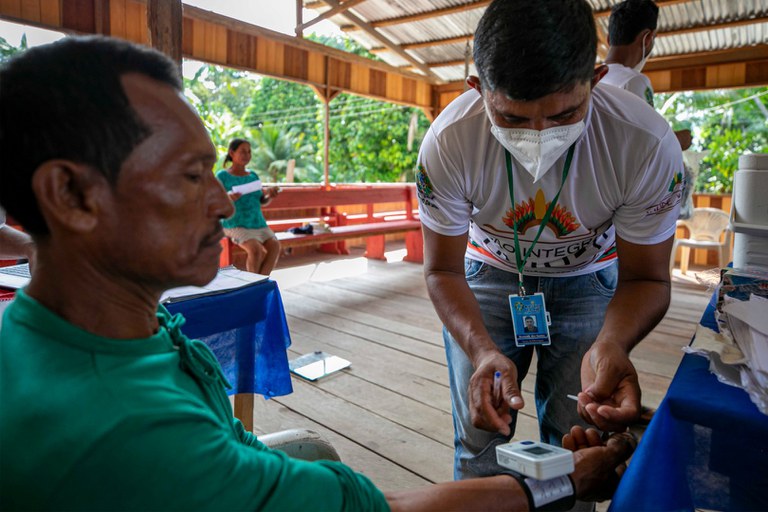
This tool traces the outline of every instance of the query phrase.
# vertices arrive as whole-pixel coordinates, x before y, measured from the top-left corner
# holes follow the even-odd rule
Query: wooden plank
[[[416,473],[431,482],[446,481],[452,479],[452,463],[453,449],[419,434],[403,428],[388,419],[377,414],[373,411],[358,406],[334,396],[304,382],[294,380],[295,390],[291,395],[272,399],[294,411],[299,409],[319,423],[340,433],[356,431],[355,441],[369,447],[382,457]]]
[[[21,0],[0,0],[0,11],[6,16],[18,18],[21,18],[22,11]]]
[[[260,434],[271,433],[294,428],[303,428],[312,430],[319,433],[334,446],[344,463],[367,476],[380,488],[385,490],[408,489],[424,486],[430,483],[416,473],[409,471],[382,457],[373,451],[349,438],[347,432],[339,433],[317,422],[297,411],[292,410],[273,400],[257,400],[254,405],[255,413],[255,433]]]
[[[340,188],[325,190],[321,187],[296,187],[286,188],[268,205],[264,207],[265,211],[285,209],[301,209],[374,203],[394,203],[398,202],[402,205],[406,200],[407,188],[413,186],[405,186],[388,187],[352,188]]]
[[[116,37],[127,38],[127,8],[126,6],[127,0],[110,0],[110,33]]]
[[[21,5],[21,14],[22,18],[39,22],[42,21],[40,1],[38,0],[22,0]]]
[[[146,42],[142,38],[142,27],[143,25],[141,15],[144,10],[144,6],[136,2],[130,0],[126,2],[126,17],[125,38],[136,43],[142,43]]]
[[[206,23],[201,21],[196,20],[193,22],[192,39],[192,56],[198,58],[205,54],[205,37]]]
[[[56,27],[61,25],[61,9],[60,0],[41,0],[41,17],[40,21],[44,24],[49,26]]]
[[[70,0],[62,3],[62,23],[65,28],[82,33],[94,33],[95,29],[95,16],[93,0]]]

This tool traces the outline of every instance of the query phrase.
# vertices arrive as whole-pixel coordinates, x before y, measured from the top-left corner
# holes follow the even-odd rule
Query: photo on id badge
[[[537,293],[531,295],[521,296],[514,294],[509,296],[510,305],[516,345],[519,347],[531,345],[548,345],[551,343],[550,339],[547,314],[544,301],[544,297],[542,293]]]

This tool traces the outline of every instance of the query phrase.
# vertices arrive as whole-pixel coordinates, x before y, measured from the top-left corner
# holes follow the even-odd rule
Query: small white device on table
[[[539,480],[546,480],[568,474],[575,470],[573,452],[566,449],[535,441],[523,440],[496,446],[497,464],[526,476]]]

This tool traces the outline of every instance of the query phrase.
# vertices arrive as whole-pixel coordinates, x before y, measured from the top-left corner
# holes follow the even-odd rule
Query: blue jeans
[[[538,361],[535,388],[535,397],[541,441],[560,446],[562,437],[574,425],[587,425],[577,414],[576,403],[565,395],[581,392],[580,369],[583,356],[593,343],[602,326],[607,306],[616,288],[618,275],[617,264],[590,274],[574,277],[542,277],[524,276],[524,285],[528,293],[542,292],[552,321],[550,328],[551,346],[535,346]],[[497,474],[501,467],[496,464],[495,445],[510,440],[499,434],[472,427],[469,410],[468,385],[474,368],[460,346],[444,327],[443,331],[448,361],[455,439],[454,479],[460,479]],[[486,328],[499,349],[516,364],[520,386],[528,371],[534,348],[515,346],[508,295],[518,292],[518,275],[474,260],[465,259],[466,279],[480,306]],[[517,417],[516,411],[512,411],[511,435],[514,435]]]

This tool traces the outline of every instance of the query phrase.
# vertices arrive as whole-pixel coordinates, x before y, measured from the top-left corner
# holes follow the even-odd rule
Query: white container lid
[[[744,170],[768,170],[768,153],[759,153],[757,154],[744,154],[739,157],[739,169]]]

